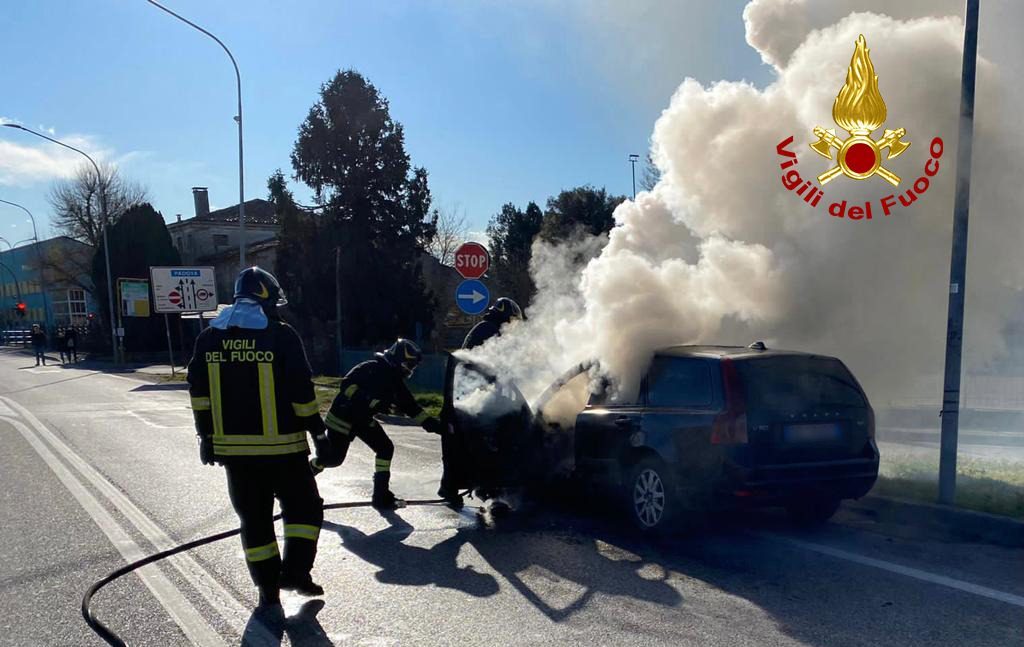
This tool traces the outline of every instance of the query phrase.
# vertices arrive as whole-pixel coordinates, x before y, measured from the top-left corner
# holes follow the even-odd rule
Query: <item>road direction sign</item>
[[[489,268],[489,254],[484,246],[475,242],[467,242],[462,245],[456,250],[454,258],[455,266],[456,271],[465,279],[477,279],[483,276]]]
[[[155,313],[173,313],[202,312],[216,310],[217,302],[214,267],[150,267],[154,297]]]
[[[462,282],[458,287],[456,291],[456,302],[460,309],[467,314],[472,315],[479,315],[486,309],[489,304],[490,298],[489,289],[479,280],[470,279]]]

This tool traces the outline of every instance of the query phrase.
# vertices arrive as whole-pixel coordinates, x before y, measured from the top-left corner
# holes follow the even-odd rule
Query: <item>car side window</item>
[[[648,391],[647,402],[650,407],[700,408],[712,405],[713,395],[710,366],[708,362],[700,359],[667,357],[655,357],[648,375]]]

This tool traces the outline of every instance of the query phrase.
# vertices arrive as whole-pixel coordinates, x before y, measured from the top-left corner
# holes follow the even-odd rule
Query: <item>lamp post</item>
[[[116,365],[120,362],[115,324],[113,289],[113,278],[111,274],[110,251],[107,232],[108,228],[107,198],[100,170],[95,160],[83,151],[58,140],[17,124],[5,123],[3,126],[19,129],[78,153],[85,157],[92,164],[97,176],[97,181],[100,191],[102,226],[102,233],[105,256],[105,262],[107,277],[107,291],[110,321],[113,360]]]
[[[33,239],[35,242],[41,293],[43,300],[44,323],[49,330],[51,321],[50,310],[48,305],[47,292],[40,242],[38,238],[36,223],[33,214],[26,208],[19,204],[5,200],[0,199],[0,203],[6,204],[20,209],[28,215],[32,224],[33,230]]]
[[[222,41],[209,31],[153,0],[146,0],[151,4],[214,40],[227,54],[234,68],[236,78],[237,100],[237,114],[234,118],[238,128],[239,183],[239,232],[240,238],[239,251],[240,265],[239,270],[244,269],[246,264],[246,238],[244,200],[243,130],[242,115],[242,102],[240,72],[236,61],[232,53]]]
[[[635,165],[639,159],[639,154],[629,154],[629,160],[631,165],[632,177],[632,189],[633,199],[635,202],[636,194],[635,169]]]

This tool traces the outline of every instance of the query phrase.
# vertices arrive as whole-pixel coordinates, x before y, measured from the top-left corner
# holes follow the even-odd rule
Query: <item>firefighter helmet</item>
[[[492,319],[505,323],[513,319],[523,320],[524,316],[520,307],[513,299],[506,297],[500,297],[490,307],[487,312],[487,316]]]
[[[394,344],[385,351],[381,355],[388,364],[397,370],[400,370],[406,378],[411,377],[420,362],[422,358],[422,351],[414,342],[400,337]]]
[[[242,271],[236,280],[234,290],[234,299],[247,298],[253,299],[265,306],[282,306],[287,305],[288,301],[280,284],[274,275],[257,266],[252,266]]]

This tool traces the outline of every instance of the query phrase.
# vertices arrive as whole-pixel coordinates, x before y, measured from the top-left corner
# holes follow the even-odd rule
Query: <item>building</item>
[[[166,225],[173,243],[179,252],[184,265],[202,265],[201,259],[214,256],[218,257],[224,252],[235,249],[234,271],[237,272],[237,254],[240,241],[237,205],[210,212],[208,190],[204,187],[192,188],[195,210],[194,218],[183,219],[178,215],[176,221]],[[261,198],[245,201],[246,235],[247,246],[278,237],[280,229],[273,204]]]
[[[92,295],[91,269],[94,250],[92,246],[65,236],[61,236],[0,252],[0,328],[23,328],[35,323],[44,325],[51,330],[59,326],[87,326],[89,313],[95,313],[96,305]],[[16,306],[20,302],[26,303],[25,317],[18,316]]]
[[[237,246],[198,258],[197,265],[202,266],[210,266],[214,268],[218,300],[222,303],[232,303],[234,284],[239,272],[238,267],[239,254]],[[249,244],[246,250],[246,260],[248,265],[258,266],[272,273],[276,273],[277,252],[280,240],[276,237]]]

